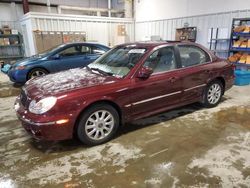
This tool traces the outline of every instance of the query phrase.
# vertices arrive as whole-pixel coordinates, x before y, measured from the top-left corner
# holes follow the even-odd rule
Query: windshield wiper
[[[109,72],[106,72],[98,68],[91,68],[88,66],[86,66],[88,69],[96,71],[104,75],[113,76],[113,73]]]

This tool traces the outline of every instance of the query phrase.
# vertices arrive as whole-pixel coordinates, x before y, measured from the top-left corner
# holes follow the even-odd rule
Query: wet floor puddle
[[[40,142],[35,141],[28,136],[23,131],[17,121],[10,123],[12,128],[9,133],[1,127],[0,140],[0,159],[1,163],[0,168],[0,181],[12,180],[13,184],[23,187],[34,187],[34,185],[40,185],[40,187],[112,187],[116,188],[131,187],[184,187],[188,186],[199,187],[211,186],[216,187],[245,186],[250,185],[250,163],[249,159],[250,153],[250,107],[236,107],[225,109],[211,115],[207,112],[201,112],[199,116],[193,115],[197,109],[195,106],[187,109],[172,111],[132,123],[122,128],[119,134],[115,139],[108,143],[97,147],[87,148],[76,141],[70,141],[50,143]]]
[[[11,87],[9,83],[0,83],[0,100],[4,100],[2,99],[6,97],[16,96],[20,94],[21,86],[22,85],[11,85]]]

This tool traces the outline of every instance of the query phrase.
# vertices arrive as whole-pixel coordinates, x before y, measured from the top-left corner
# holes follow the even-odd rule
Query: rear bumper
[[[226,83],[225,84],[225,91],[229,90],[231,87],[232,89],[232,87],[234,84],[235,78],[233,77],[229,79],[228,79]]]

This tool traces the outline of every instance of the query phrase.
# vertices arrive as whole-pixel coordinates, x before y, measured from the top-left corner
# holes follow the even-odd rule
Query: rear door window
[[[179,49],[182,66],[183,67],[188,67],[197,65],[209,62],[211,61],[210,56],[202,49],[196,46],[190,45],[179,45],[178,47]]]

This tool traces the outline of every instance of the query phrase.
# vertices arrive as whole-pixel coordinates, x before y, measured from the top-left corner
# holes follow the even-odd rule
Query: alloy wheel
[[[208,102],[211,104],[216,104],[220,99],[222,93],[222,89],[220,85],[217,83],[215,83],[211,85],[208,91],[207,98]]]
[[[115,123],[113,115],[108,111],[106,110],[100,110],[91,114],[87,120],[85,124],[85,132],[88,137],[94,140],[100,140],[107,137],[112,131]]]
[[[35,70],[37,71],[32,72],[31,77],[32,78],[44,75],[47,73],[44,72],[39,70]]]

